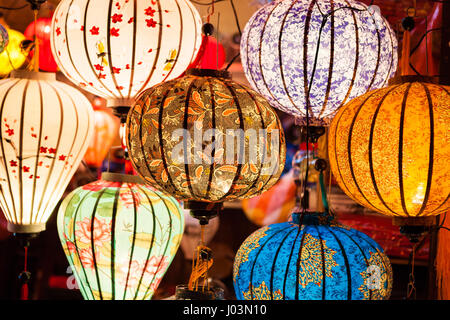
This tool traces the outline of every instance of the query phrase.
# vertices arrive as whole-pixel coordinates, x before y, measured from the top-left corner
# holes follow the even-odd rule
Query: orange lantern
[[[95,129],[93,136],[84,158],[84,160],[88,166],[95,167],[100,167],[112,145],[118,133],[120,123],[119,118],[115,117],[110,109],[94,106]]]

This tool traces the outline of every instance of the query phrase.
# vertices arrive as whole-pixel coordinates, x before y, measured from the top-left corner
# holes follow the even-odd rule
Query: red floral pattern
[[[84,218],[83,220],[76,223],[78,228],[75,232],[76,237],[78,241],[82,243],[91,244],[92,239],[97,246],[101,246],[102,243],[111,241],[111,222],[108,222],[104,219],[98,218],[94,218],[94,225],[93,223],[94,229],[92,233],[92,220],[88,218]]]

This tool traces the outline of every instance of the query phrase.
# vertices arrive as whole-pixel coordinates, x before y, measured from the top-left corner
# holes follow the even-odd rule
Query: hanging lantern
[[[149,183],[181,200],[220,203],[227,200],[249,198],[257,195],[267,190],[276,183],[283,169],[285,160],[285,149],[284,134],[277,115],[264,98],[253,91],[231,80],[228,72],[212,70],[190,69],[185,77],[158,85],[143,93],[129,113],[127,123],[127,145],[129,149],[130,159],[136,171]]]
[[[94,112],[95,126],[94,133],[84,158],[86,165],[99,168],[102,164],[116,137],[119,131],[119,119],[115,117],[109,109],[94,107]]]
[[[7,46],[9,42],[9,36],[7,31],[6,28],[1,25],[0,26],[0,53],[2,53],[5,49]]]
[[[21,33],[17,31],[11,29],[7,29],[9,40],[9,42],[5,49],[0,55],[0,77],[4,77],[10,74],[14,70],[19,69],[24,63],[26,61],[27,55],[26,51],[22,49],[21,44],[25,40],[25,36]]]
[[[338,108],[346,102],[372,89],[383,87],[394,73],[397,65],[397,41],[394,33],[387,22],[378,11],[357,1],[333,1],[288,0],[275,1],[260,8],[249,21],[243,33],[241,43],[241,52],[242,64],[247,78],[253,88],[266,97],[273,106],[298,118],[298,124],[305,124],[306,109],[309,109],[309,125],[328,125]]]
[[[176,200],[144,185],[138,177],[118,174],[103,173],[102,179],[74,190],[63,202],[58,213],[58,229],[61,242],[83,296],[85,299],[116,300],[147,300],[151,298],[172,261],[179,246],[183,232],[184,224],[183,214]]]
[[[108,107],[129,107],[134,97],[142,91],[163,81],[174,79],[181,75],[195,58],[201,43],[201,17],[189,0],[149,1],[142,0],[130,1],[100,0],[93,1],[77,0],[62,0],[55,10],[52,27],[52,49],[56,60],[62,72],[73,82],[91,93],[108,99]]]
[[[375,241],[359,231],[337,224],[330,216],[314,213],[301,214],[293,213],[293,221],[272,225],[259,229],[246,239],[236,254],[234,265],[234,286],[237,299],[244,300],[370,300],[389,299],[392,287],[392,270],[389,260]]]
[[[45,224],[58,202],[83,157],[93,130],[93,120],[92,109],[89,102],[81,92],[55,79],[55,74],[24,71],[14,71],[9,79],[0,81],[0,115],[1,123],[0,174],[0,205],[8,221],[8,231],[16,233],[36,233],[45,230]]]
[[[25,37],[29,40],[35,40],[35,35],[39,43],[39,66],[41,70],[48,72],[58,72],[58,67],[53,56],[51,49],[50,38],[52,18],[38,18],[35,23],[34,20],[26,29],[24,33]],[[30,59],[33,55],[33,53],[30,53]]]
[[[448,211],[450,207],[448,192],[450,185],[448,124],[450,117],[450,87],[429,83],[430,79],[411,76],[396,78],[389,87],[372,91],[351,101],[341,109],[332,123],[329,134],[329,155],[332,172],[343,191],[350,197],[361,205],[386,215],[409,220],[435,216]]]
[[[199,68],[204,69],[220,69],[224,66],[226,59],[226,55],[225,50],[222,44],[215,38],[211,36],[207,36],[207,42],[199,62]]]

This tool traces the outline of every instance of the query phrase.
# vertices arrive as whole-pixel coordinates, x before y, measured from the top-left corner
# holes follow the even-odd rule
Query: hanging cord
[[[409,281],[407,287],[407,295],[406,299],[409,300],[413,297],[414,301],[416,298],[415,275],[415,255],[418,243],[414,243],[411,254],[410,262],[411,270],[409,276]]]
[[[40,55],[39,41],[37,33],[37,24],[38,10],[36,9],[37,10],[33,10],[34,18],[34,38],[35,42],[34,45],[35,51],[33,59],[34,60],[33,67],[33,71],[35,72],[39,72],[39,53]]]
[[[233,0],[230,0],[230,2],[233,12],[237,29],[238,29],[239,36],[242,37],[242,32],[241,30],[237,12],[234,4]],[[225,69],[226,70],[228,71],[231,66],[240,55],[240,52],[238,52],[238,54],[233,57],[228,64]]]
[[[28,252],[28,248],[29,244],[25,244],[27,245],[24,245],[24,267],[23,271],[19,274],[19,278],[21,282],[21,300],[28,300],[29,296],[29,289],[28,284],[31,278],[31,274],[27,269]]]

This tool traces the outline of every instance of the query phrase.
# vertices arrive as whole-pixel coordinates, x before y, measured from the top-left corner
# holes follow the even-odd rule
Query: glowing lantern
[[[362,205],[385,215],[402,218],[418,218],[438,215],[450,210],[448,193],[450,186],[448,123],[450,118],[450,87],[430,83],[429,79],[411,76],[406,76],[395,79],[389,87],[372,91],[353,100],[341,108],[331,125],[329,135],[329,155],[332,172],[343,191],[354,200]]]
[[[131,1],[99,0],[94,1],[76,0],[62,0],[55,10],[52,27],[52,49],[56,60],[62,72],[73,82],[94,94],[108,99],[108,107],[130,106],[134,97],[142,91],[163,81],[173,79],[181,75],[195,58],[201,43],[201,18],[194,6],[187,0],[149,1],[141,0]]]
[[[241,246],[236,255],[233,272],[236,297],[240,300],[371,300],[389,299],[392,287],[392,270],[389,260],[379,245],[373,240],[361,232],[337,224],[329,217],[314,213],[302,215],[294,213],[292,222],[276,224],[261,228],[248,237]]]
[[[25,37],[30,40],[34,41],[35,37],[35,27],[36,29],[36,36],[39,42],[39,66],[41,70],[49,72],[54,72],[58,71],[58,67],[56,63],[51,50],[50,37],[52,18],[41,18],[36,20],[36,22],[33,21],[26,29],[24,33]],[[30,57],[33,55],[30,53]]]
[[[221,202],[232,199],[240,199],[253,197],[267,190],[276,183],[284,167],[286,150],[283,131],[277,115],[265,99],[255,92],[231,80],[229,73],[212,70],[190,69],[185,77],[160,84],[143,93],[130,111],[127,122],[127,145],[129,149],[130,159],[136,171],[149,183],[181,200],[205,202]]]
[[[0,81],[0,117],[1,121],[0,176],[0,205],[8,221],[8,231],[18,233],[36,233],[44,230],[46,222],[54,209],[82,159],[88,145],[93,129],[93,117],[91,105],[85,96],[74,88],[55,80],[55,74],[23,71],[14,71],[9,79]]]
[[[119,119],[113,115],[109,109],[99,108],[94,108],[95,127],[93,136],[86,153],[84,159],[87,165],[95,167],[100,167],[112,145],[119,131]]]
[[[330,1],[287,0],[275,1],[260,8],[249,21],[243,33],[241,43],[241,59],[246,76],[252,87],[267,98],[272,106],[297,117],[299,123],[303,123],[307,107],[309,111],[310,124],[327,125],[333,117],[337,109],[347,101],[364,93],[368,90],[383,87],[395,72],[397,64],[397,41],[394,33],[386,21],[378,11],[357,1]]]
[[[184,216],[176,200],[142,184],[140,178],[133,176],[105,173],[100,180],[74,190],[63,202],[58,214],[58,229],[61,242],[82,294],[85,299],[116,300],[150,300],[173,259],[181,241],[184,225]]]
[[[1,24],[0,26],[0,53],[2,53],[8,44],[9,42],[9,36],[7,30]]]
[[[27,56],[26,52],[21,48],[21,44],[24,39],[25,41],[25,36],[21,33],[17,31],[11,29],[7,29],[9,37],[9,42],[7,46],[4,51],[0,55],[0,76],[4,77],[10,74],[12,71],[20,68],[26,60]]]

